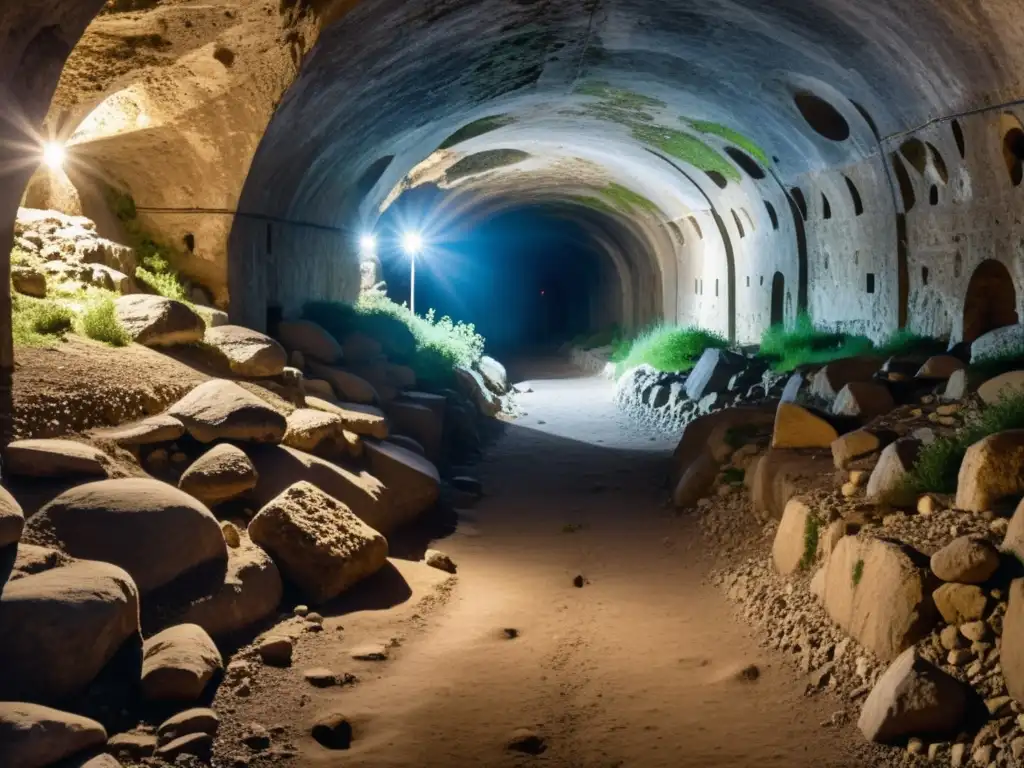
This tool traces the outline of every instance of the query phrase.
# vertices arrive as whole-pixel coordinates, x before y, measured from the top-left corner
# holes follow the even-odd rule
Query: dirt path
[[[625,423],[609,403],[609,383],[580,377],[560,362],[514,372],[531,379],[535,392],[520,399],[528,415],[509,427],[478,470],[488,495],[475,511],[462,513],[458,532],[438,545],[457,560],[460,575],[449,601],[424,620],[422,627],[386,661],[354,687],[322,693],[314,707],[339,706],[355,724],[355,741],[347,752],[328,752],[307,737],[297,744],[302,765],[417,766],[516,766],[533,764],[603,768],[615,766],[748,766],[787,768],[866,765],[841,746],[855,741],[850,731],[820,726],[838,707],[825,697],[805,698],[799,675],[765,654],[732,618],[724,597],[701,581],[707,567],[695,525],[665,508],[662,480],[671,444],[653,440]],[[505,749],[511,734],[525,727],[545,738],[546,750],[538,757]],[[753,682],[740,672],[753,663],[761,673]],[[581,589],[572,584],[578,574],[588,581]],[[511,640],[503,629],[519,631]]]

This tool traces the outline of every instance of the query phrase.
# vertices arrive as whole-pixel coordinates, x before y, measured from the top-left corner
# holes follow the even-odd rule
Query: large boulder
[[[265,334],[241,326],[231,325],[224,325],[206,329],[203,339],[204,343],[216,349],[226,360],[233,374],[246,377],[270,377],[280,375],[287,363],[287,353],[279,343]]]
[[[887,446],[882,452],[869,478],[866,493],[867,499],[874,502],[900,506],[913,504],[916,500],[916,493],[906,485],[906,477],[913,467],[923,446],[922,442],[915,438],[902,438]]]
[[[144,294],[134,294],[119,297],[115,302],[118,320],[135,342],[147,346],[156,347],[195,343],[202,340],[205,330],[205,325],[201,317],[183,303],[160,296]]]
[[[327,364],[332,364],[342,359],[343,354],[341,346],[335,338],[321,326],[311,321],[305,320],[290,320],[279,322],[277,329],[277,336],[284,347],[290,351],[300,351],[310,364],[314,361]]]
[[[1016,579],[1010,584],[1008,604],[1003,623],[1002,639],[1000,661],[1008,693],[1019,703],[1024,703],[1024,579]]]
[[[307,397],[306,403],[308,407],[338,416],[341,420],[343,429],[358,434],[385,440],[389,434],[388,422],[384,412],[372,405],[324,400],[317,397]]]
[[[828,363],[815,374],[811,382],[810,394],[823,400],[832,401],[845,386],[852,382],[861,382],[870,381],[883,362],[880,358],[868,356],[846,358]]]
[[[365,379],[347,370],[313,361],[309,361],[307,365],[311,373],[317,378],[327,381],[340,398],[346,401],[363,404],[372,404],[380,400],[377,392],[373,385]]]
[[[877,430],[862,428],[840,435],[831,445],[834,465],[838,469],[846,469],[854,460],[879,452],[896,439],[896,434],[885,430]]]
[[[1024,562],[1024,499],[1017,506],[1013,515],[1010,520],[1000,548],[1004,552],[1014,557],[1023,564]]]
[[[1008,496],[1021,494],[1024,490],[1024,430],[1010,430],[988,436],[970,446],[965,455],[959,470],[955,503],[957,509],[978,512],[990,510],[995,502]]]
[[[744,356],[722,349],[710,348],[705,350],[692,370],[686,380],[685,390],[688,398],[695,401],[699,401],[706,395],[711,393],[725,391],[732,376],[743,370],[748,361]]]
[[[778,572],[786,577],[796,571],[810,569],[815,564],[818,548],[818,537],[821,523],[805,499],[794,496],[786,505],[773,544],[773,561]]]
[[[441,456],[444,426],[443,419],[438,417],[437,413],[429,407],[412,402],[397,400],[387,405],[387,414],[392,432],[412,438],[423,448],[427,458],[434,462],[438,462]]]
[[[4,672],[0,676],[0,699],[45,702],[54,702],[79,693],[92,681],[125,642],[139,636],[139,596],[135,584],[124,570],[108,563],[80,561],[8,582],[0,597],[0,652]]]
[[[476,368],[482,376],[488,388],[497,395],[505,395],[509,390],[508,376],[504,366],[494,358],[485,355],[480,358],[476,365]]]
[[[221,443],[209,450],[188,467],[179,479],[179,488],[207,505],[212,506],[237,497],[256,486],[258,479],[257,472],[251,461],[241,449],[228,443]]]
[[[85,751],[101,747],[105,744],[107,737],[106,730],[99,722],[79,715],[25,702],[0,702],[0,764],[6,768],[45,768]]]
[[[807,493],[814,489],[832,485],[833,468],[831,458],[821,453],[812,454],[796,451],[771,449],[758,463],[752,474],[750,487],[754,512],[761,517],[780,519],[789,500],[798,493]]]
[[[394,444],[367,442],[365,449],[370,472],[386,486],[386,496],[392,516],[381,528],[373,527],[388,535],[397,527],[413,520],[432,506],[438,500],[440,489],[440,477],[435,465],[422,456]]]
[[[829,558],[826,567],[823,599],[826,610],[831,619],[866,648],[885,660],[892,660],[927,634],[935,624],[937,616],[931,597],[931,579],[924,556],[912,549],[897,542],[866,536],[844,536]]]
[[[888,743],[910,736],[952,736],[959,730],[967,713],[970,689],[958,680],[919,656],[914,648],[908,648],[899,655],[877,682],[865,702],[857,726],[869,741]]]
[[[191,702],[199,698],[208,683],[216,672],[223,668],[223,660],[214,642],[203,628],[195,624],[181,624],[165,629],[144,642],[141,681],[142,692],[147,699],[155,701],[178,701]]]
[[[168,409],[168,413],[181,421],[191,435],[201,442],[207,443],[217,440],[229,440],[276,443],[282,439],[286,429],[286,417],[271,408],[268,403],[253,395],[234,382],[219,379],[202,383]]]
[[[686,467],[673,489],[672,500],[675,507],[681,509],[686,509],[696,506],[699,500],[708,495],[714,484],[717,477],[720,465],[708,451],[701,451],[691,461],[687,462]]]
[[[156,444],[175,441],[185,434],[185,428],[181,421],[165,413],[155,415],[136,422],[120,425],[115,427],[98,429],[90,433],[93,438],[112,442],[126,448]]]
[[[997,376],[982,383],[977,390],[978,397],[987,405],[992,405],[1006,397],[1017,395],[1024,395],[1024,371],[1012,371]]]
[[[382,346],[375,338],[359,331],[353,331],[346,334],[342,342],[343,358],[347,364],[374,361],[382,356]]]
[[[260,510],[250,523],[249,533],[253,541],[268,551],[290,581],[294,583],[314,602],[323,602],[339,595],[354,584],[379,570],[386,562],[389,547],[384,537],[359,519],[344,504],[307,482],[299,482],[288,488]]]
[[[732,407],[695,418],[684,426],[680,439],[673,453],[673,461],[670,480],[676,486],[682,476],[701,453],[709,450],[716,464],[724,461],[737,445],[774,423],[775,411],[769,407]]]
[[[66,439],[28,439],[11,442],[4,451],[5,459],[5,468],[10,474],[31,477],[62,478],[67,477],[106,477],[112,462],[106,454],[93,446]]]
[[[474,404],[480,413],[492,417],[501,411],[501,402],[497,395],[489,390],[482,376],[477,372],[457,365],[454,370],[456,384],[460,393]]]
[[[838,437],[837,430],[828,421],[796,403],[780,403],[777,410],[772,440],[772,448],[829,448]]]
[[[951,355],[939,355],[928,358],[915,374],[915,378],[919,379],[938,380],[947,380],[956,372],[965,369],[965,365],[963,361],[958,358]]]
[[[287,427],[282,443],[286,446],[309,452],[315,451],[323,444],[330,445],[339,438],[344,430],[344,423],[338,414],[312,408],[301,408],[296,410],[287,417]]]
[[[229,636],[266,619],[274,614],[282,598],[283,586],[280,573],[276,565],[266,552],[251,541],[246,533],[239,533],[238,547],[229,547],[227,569],[223,581],[206,595],[192,601],[176,618],[178,623],[196,624],[215,638]]]
[[[133,478],[97,481],[75,487],[54,498],[27,522],[24,536],[30,543],[49,544],[74,557],[112,563],[126,570],[144,594],[172,581],[183,574],[205,563],[227,558],[226,548],[218,521],[203,504],[177,488],[152,479]]]
[[[1016,324],[997,328],[980,336],[971,343],[971,364],[989,359],[1003,357],[1017,353],[1024,345],[1024,325]]]
[[[976,585],[953,583],[944,583],[933,592],[932,597],[937,610],[942,617],[948,624],[956,625],[979,620],[983,617],[988,605],[988,599],[983,589]]]
[[[840,390],[832,404],[831,412],[838,416],[856,417],[863,421],[867,421],[889,412],[895,408],[896,404],[888,388],[883,384],[872,381],[855,381],[847,384]]]
[[[987,581],[995,574],[1000,564],[999,552],[993,544],[986,539],[975,536],[960,536],[933,554],[930,563],[932,572],[940,579],[947,582],[957,582],[969,584],[981,584]]]
[[[0,549],[20,541],[25,522],[25,518],[22,508],[10,493],[0,486]]]
[[[38,298],[45,298],[47,290],[47,282],[45,274],[34,268],[22,266],[16,266],[11,268],[11,287],[18,293]]]
[[[395,516],[391,508],[384,483],[366,471],[351,471],[319,457],[286,446],[262,446],[250,449],[248,453],[259,474],[259,480],[250,497],[256,505],[262,506],[297,482],[306,481],[316,486],[351,509],[354,514],[376,530],[389,531],[396,527]]]

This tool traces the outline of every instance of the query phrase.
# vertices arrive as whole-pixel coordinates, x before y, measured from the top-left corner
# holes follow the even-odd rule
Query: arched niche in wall
[[[862,199],[858,189],[853,181],[848,177],[844,176],[844,179],[850,193],[852,199],[855,215],[860,217],[864,212],[864,208]]]
[[[850,137],[850,127],[846,119],[832,103],[807,90],[797,91],[794,97],[794,101],[800,113],[813,130],[825,138],[838,142],[844,141]]]
[[[785,304],[785,276],[780,272],[775,272],[772,280],[771,295],[770,324],[774,326],[783,324],[784,320]]]
[[[1012,278],[1006,266],[998,261],[990,259],[982,262],[971,275],[964,302],[963,327],[963,340],[969,342],[994,329],[1018,323],[1016,292]]]
[[[1000,130],[1002,137],[1003,156],[1010,179],[1013,186],[1020,186],[1024,178],[1024,127],[1015,115],[1007,113],[1000,118]]]
[[[764,179],[766,175],[764,171],[754,158],[737,148],[729,146],[724,148],[724,152],[744,171],[753,179],[758,180]]]
[[[779,230],[779,221],[777,213],[773,205],[768,200],[764,200],[764,204],[770,220],[773,230]]]

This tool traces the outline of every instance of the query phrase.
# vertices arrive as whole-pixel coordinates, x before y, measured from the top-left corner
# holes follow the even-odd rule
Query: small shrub
[[[913,467],[904,480],[904,487],[908,493],[919,494],[928,492],[943,493],[952,493],[956,491],[959,468],[969,447],[987,436],[1004,431],[1024,428],[1024,390],[1006,394],[997,402],[984,408],[960,428],[952,437],[940,438],[922,448]]]
[[[16,245],[15,244],[10,253],[10,262],[12,266],[22,266],[28,263],[29,259],[29,254],[23,249]]]
[[[137,266],[135,277],[153,292],[170,299],[190,303],[186,288],[177,274],[171,271],[156,272],[148,269],[144,266]]]
[[[74,315],[70,309],[55,301],[43,299],[37,299],[15,294],[12,297],[12,333],[15,345],[32,346],[44,345],[51,342],[56,338],[61,338],[73,325]]]
[[[877,347],[877,351],[884,356],[906,355],[915,353],[930,355],[936,355],[945,353],[947,345],[944,341],[930,337],[920,335],[907,329],[902,329],[897,331],[883,343]]]
[[[624,371],[644,364],[650,365],[659,371],[668,372],[686,371],[692,368],[707,348],[728,348],[728,341],[719,334],[695,327],[680,328],[675,326],[658,325],[642,333],[629,344],[628,352],[618,362],[617,373],[621,375]]]
[[[92,339],[100,341],[115,347],[127,346],[131,341],[131,337],[117,318],[116,307],[112,297],[105,296],[87,305],[85,309],[78,319],[78,329],[80,333]]]
[[[854,587],[859,586],[863,576],[864,566],[865,564],[863,559],[858,559],[853,568],[851,576],[853,585]]]
[[[807,516],[805,521],[804,536],[804,546],[803,555],[799,564],[800,570],[807,570],[814,564],[817,554],[820,533],[821,521],[812,514]]]

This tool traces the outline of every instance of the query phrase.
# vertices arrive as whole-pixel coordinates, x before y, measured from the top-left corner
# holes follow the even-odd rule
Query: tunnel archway
[[[973,272],[969,281],[964,301],[963,320],[963,341],[971,342],[986,333],[997,328],[1016,324],[1018,320],[1016,291],[1009,270],[1001,262],[991,259],[982,262]]]

